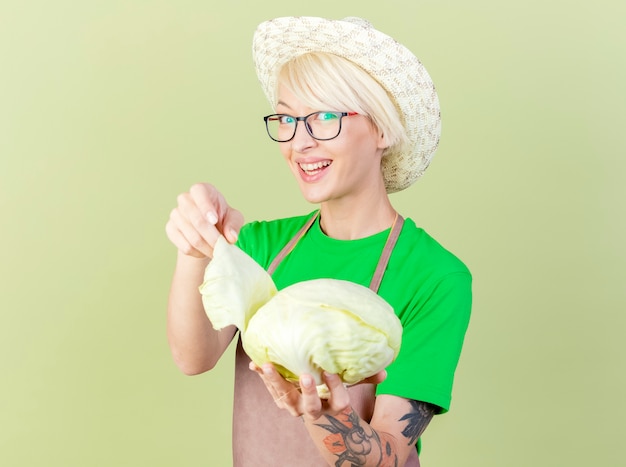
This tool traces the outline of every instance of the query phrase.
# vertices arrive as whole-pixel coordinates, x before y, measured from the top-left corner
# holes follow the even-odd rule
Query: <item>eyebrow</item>
[[[292,109],[288,104],[283,101],[279,100],[276,105],[276,106],[281,105],[282,105],[290,109]]]

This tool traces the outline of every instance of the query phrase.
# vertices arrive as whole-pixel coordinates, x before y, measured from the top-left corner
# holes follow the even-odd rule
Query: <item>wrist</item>
[[[179,273],[189,276],[203,276],[206,268],[212,259],[207,257],[199,258],[191,256],[185,254],[179,250],[177,253],[176,270]]]

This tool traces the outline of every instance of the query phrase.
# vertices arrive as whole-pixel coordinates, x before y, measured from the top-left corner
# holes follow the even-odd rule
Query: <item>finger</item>
[[[216,240],[219,235],[212,226],[209,228],[216,232],[209,232],[203,236],[196,226],[193,225],[182,211],[192,209],[188,207],[180,207],[175,209],[171,212],[169,226],[167,227],[170,238],[183,253],[193,256],[199,256],[195,253],[201,253],[200,256],[212,258],[213,253],[213,246]],[[213,243],[209,243],[214,236]]]
[[[302,412],[305,417],[312,420],[316,420],[321,416],[322,408],[322,402],[318,394],[314,379],[309,375],[305,374],[300,376],[300,386],[302,393]]]
[[[214,227],[231,243],[236,243],[239,231],[244,223],[243,215],[237,210],[230,207],[223,196],[213,185],[205,183],[192,186],[190,190],[190,196],[198,210],[199,214],[195,219],[194,225],[201,227],[207,222]],[[213,245],[212,238],[208,241]]]
[[[239,232],[244,222],[243,215],[239,211],[229,207],[222,223],[222,231],[226,239],[231,243],[235,243],[237,240]]]
[[[262,376],[263,373],[261,368],[258,366],[252,361],[250,361],[249,366],[249,368],[250,370],[255,372],[261,376]]]
[[[191,193],[187,194],[185,193],[178,196],[178,206],[177,211],[180,216],[179,223],[179,228],[195,248],[195,242],[201,243],[197,237],[198,235],[212,248],[220,235],[220,233],[214,224],[209,221],[206,215],[198,205]]]
[[[214,185],[206,183],[196,184],[191,187],[189,193],[195,204],[199,210],[203,218],[213,225],[218,224],[223,218],[227,210],[228,206],[224,198]]]
[[[323,374],[323,378],[329,390],[330,394],[328,401],[329,406],[333,411],[340,412],[349,406],[350,402],[349,394],[341,379],[338,375],[325,372]]]
[[[271,364],[265,364],[264,368],[257,366],[254,362],[250,361],[249,365],[249,369],[257,373],[265,385],[268,391],[274,400],[280,397],[280,396],[274,386],[275,386],[271,379]]]
[[[379,384],[385,380],[387,376],[387,374],[386,370],[383,370],[357,383],[354,385],[366,383],[375,384]]]
[[[294,384],[287,381],[281,376],[271,364],[265,364],[261,366],[262,373],[262,377],[276,404],[279,408],[286,409],[292,416],[300,416],[301,412],[299,407],[301,396],[298,388]]]
[[[272,393],[277,396],[274,398],[280,397],[284,394],[290,390],[293,385],[285,380],[276,370],[271,363],[266,363],[261,366],[261,371],[260,373],[262,378]]]
[[[166,234],[169,239],[179,251],[188,256],[199,258],[204,258],[207,256],[205,254],[191,246],[184,236],[172,222],[168,222],[166,225]]]

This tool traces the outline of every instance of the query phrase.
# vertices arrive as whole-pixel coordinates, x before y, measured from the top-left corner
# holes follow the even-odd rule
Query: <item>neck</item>
[[[320,224],[324,233],[330,237],[343,240],[352,240],[366,237],[378,233],[391,227],[396,217],[397,213],[386,196],[377,202],[361,204],[356,208],[353,204],[329,203],[331,202],[323,203],[320,208]]]

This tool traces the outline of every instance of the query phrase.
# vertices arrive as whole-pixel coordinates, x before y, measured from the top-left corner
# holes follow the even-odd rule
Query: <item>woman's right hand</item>
[[[212,258],[214,245],[221,234],[232,244],[236,241],[240,229],[244,222],[243,215],[237,210],[230,207],[222,195],[213,185],[206,183],[194,184],[188,192],[180,194],[177,199],[178,204],[171,212],[166,227],[166,232],[169,239],[183,254],[198,258]]]

